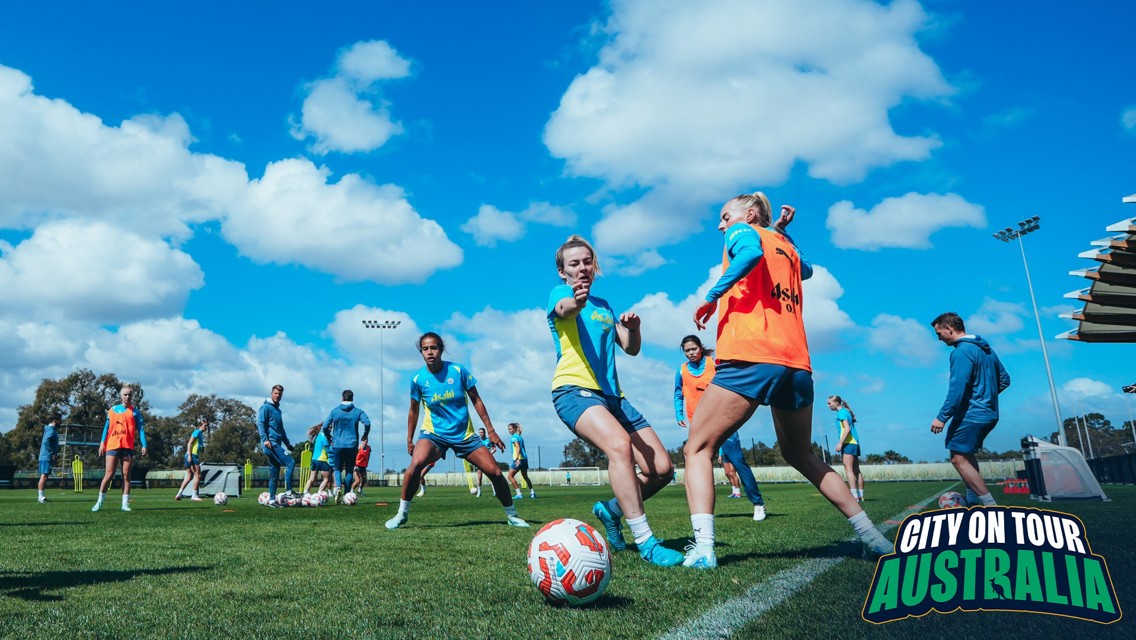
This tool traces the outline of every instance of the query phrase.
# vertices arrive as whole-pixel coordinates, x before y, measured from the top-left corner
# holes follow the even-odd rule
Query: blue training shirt
[[[49,460],[55,456],[58,452],[59,447],[57,430],[54,424],[48,423],[44,428],[39,455],[39,460]]]
[[[512,434],[510,441],[512,450],[512,454],[511,456],[513,460],[527,460],[527,452],[525,448],[523,437],[519,434]]]
[[[425,366],[413,375],[410,386],[411,401],[420,402],[425,411],[421,432],[432,434],[449,441],[462,441],[475,434],[467,402],[467,391],[476,386],[476,379],[463,365],[442,361],[442,368],[436,375]]]
[[[565,283],[553,288],[550,294],[546,313],[557,353],[557,364],[552,383],[552,389],[567,386],[576,386],[597,391],[609,396],[622,397],[615,364],[616,332],[615,328],[618,318],[606,300],[590,294],[585,305],[574,318],[566,319],[557,315],[555,308],[560,300],[573,297],[573,289]]]
[[[836,413],[836,423],[838,431],[838,439],[843,432],[843,428],[842,421],[847,421],[849,428],[849,434],[848,438],[842,441],[841,444],[859,444],[859,442],[854,419],[849,409],[840,406]]]

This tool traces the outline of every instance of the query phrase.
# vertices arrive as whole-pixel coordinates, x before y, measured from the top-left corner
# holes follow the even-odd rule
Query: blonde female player
[[[528,523],[518,517],[508,485],[492,454],[474,434],[468,403],[472,405],[485,427],[490,441],[495,448],[504,452],[504,445],[494,430],[488,413],[476,387],[477,382],[466,366],[442,360],[444,344],[439,334],[428,332],[420,337],[417,345],[426,365],[413,376],[411,381],[407,447],[412,459],[406,473],[398,513],[385,523],[386,529],[396,529],[407,522],[412,498],[417,490],[423,468],[445,457],[447,450],[453,449],[455,454],[471,463],[488,476],[503,507],[510,526],[529,527]],[[413,439],[422,407],[426,412],[421,438],[415,443]]]
[[[553,288],[547,306],[547,317],[557,353],[557,364],[552,383],[553,402],[558,415],[574,434],[602,450],[609,460],[608,474],[615,498],[594,503],[593,513],[604,525],[610,546],[616,551],[627,546],[622,531],[621,518],[626,517],[641,557],[650,563],[662,566],[675,566],[683,560],[683,554],[663,546],[652,532],[642,504],[668,483],[673,475],[673,466],[666,450],[654,430],[638,411],[623,396],[616,373],[615,350],[617,345],[628,355],[637,355],[641,349],[640,317],[628,311],[617,317],[608,302],[591,294],[595,278],[601,272],[593,247],[579,235],[572,235],[555,253],[556,266],[563,283]]]
[[[836,423],[840,433],[835,453],[841,455],[846,477],[850,490],[858,502],[863,502],[863,475],[860,470],[859,457],[861,453],[859,440],[856,428],[856,418],[847,402],[839,396],[834,395],[827,398],[827,405],[829,409],[836,412]]]
[[[771,204],[763,193],[738,195],[721,207],[718,229],[726,235],[722,275],[693,315],[695,324],[701,330],[717,309],[718,313],[717,346],[718,361],[715,376],[696,409],[685,450],[686,468],[685,482],[695,541],[688,549],[683,566],[709,569],[718,566],[714,546],[714,519],[713,452],[742,426],[760,405],[770,405],[775,429],[784,459],[802,474],[845,516],[872,554],[890,553],[894,546],[877,530],[839,476],[810,450],[813,389],[809,353],[801,314],[802,281],[812,275],[812,269],[783,231],[796,212],[791,206],[783,205],[776,227],[772,226]]]
[[[98,456],[106,455],[105,473],[100,485],[99,495],[95,504],[91,510],[97,513],[102,507],[107,489],[111,482],[120,460],[122,466],[123,492],[121,510],[129,512],[130,473],[137,440],[143,456],[147,455],[147,448],[142,413],[133,405],[134,391],[129,385],[121,387],[120,393],[121,403],[109,409],[98,449]]]

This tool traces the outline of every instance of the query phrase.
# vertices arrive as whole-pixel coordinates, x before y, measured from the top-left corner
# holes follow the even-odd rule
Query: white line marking
[[[660,636],[660,640],[681,640],[691,638],[726,638],[783,602],[823,574],[848,558],[808,559],[795,566],[782,571],[751,587],[744,593],[706,612],[697,618]],[[909,515],[919,512],[942,494],[955,488],[956,484],[905,510],[889,520],[900,522]],[[886,522],[876,528],[885,534],[897,526]]]

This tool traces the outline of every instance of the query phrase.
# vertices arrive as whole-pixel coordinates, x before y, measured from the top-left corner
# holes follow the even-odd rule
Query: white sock
[[[617,499],[613,498],[605,503],[609,511],[618,518],[621,518],[625,515]]]
[[[847,518],[857,534],[862,537],[875,531],[874,525],[865,510],[861,512],[849,518]]]
[[[408,513],[411,505],[411,501],[407,500],[400,500],[399,513],[404,514]]]
[[[735,494],[740,494],[740,487],[736,486],[732,486],[732,493]]]
[[[979,503],[984,506],[997,505],[996,501],[990,493],[985,494],[976,496]]]
[[[653,536],[651,528],[647,521],[647,517],[645,514],[635,519],[628,518],[627,523],[630,528],[636,544],[641,544]]]
[[[122,499],[122,504],[126,505],[129,501],[129,495],[127,494],[123,494]]]
[[[101,504],[102,503],[103,503],[105,497],[105,493],[99,493],[97,500],[97,503]]]
[[[198,498],[200,497],[198,491],[194,490],[191,497]]]
[[[692,514],[690,518],[694,534],[694,538],[695,544],[701,546],[708,545],[713,547],[715,540],[715,523],[713,514],[701,513],[697,514]]]
[[[43,490],[38,490],[38,496],[41,500],[42,499],[45,497],[45,491]]]
[[[505,512],[508,516],[515,517],[519,517],[514,504],[504,508]]]

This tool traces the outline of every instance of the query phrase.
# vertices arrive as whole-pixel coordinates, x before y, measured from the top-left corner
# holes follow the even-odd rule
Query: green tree
[[[864,460],[864,464],[907,464],[912,462],[909,458],[893,450],[888,450],[881,454],[868,454]]]
[[[608,461],[605,454],[597,447],[577,437],[564,447],[563,454],[564,466],[608,468]]]
[[[32,467],[38,456],[43,426],[52,412],[58,411],[62,414],[64,425],[84,425],[92,428],[87,432],[89,439],[97,439],[106,420],[106,409],[120,402],[119,393],[124,382],[112,373],[97,375],[87,369],[79,369],[59,380],[43,379],[37,388],[32,403],[19,407],[16,427],[0,437],[0,462],[26,467]],[[146,419],[151,418],[149,403],[144,400],[144,388],[138,383],[129,383],[134,389],[134,403]],[[95,447],[82,447],[75,451],[89,469],[91,464],[99,463]]]
[[[1065,419],[1064,423],[1065,431],[1069,446],[1083,451],[1085,456],[1103,457],[1122,454],[1131,449],[1132,435],[1127,423],[1120,429],[1113,426],[1109,420],[1100,413],[1093,412],[1082,416],[1077,416]],[[1051,432],[1050,442],[1057,442],[1057,432]],[[1129,447],[1125,448],[1127,442]]]
[[[192,394],[179,407],[179,414],[174,418],[176,439],[173,444],[179,461],[184,452],[185,443],[201,418],[208,418],[211,424],[211,431],[206,440],[205,459],[212,461],[243,464],[247,459],[257,466],[267,464],[267,459],[259,448],[259,441],[256,429],[256,411],[245,403],[234,399],[220,398],[214,394],[207,396]]]

